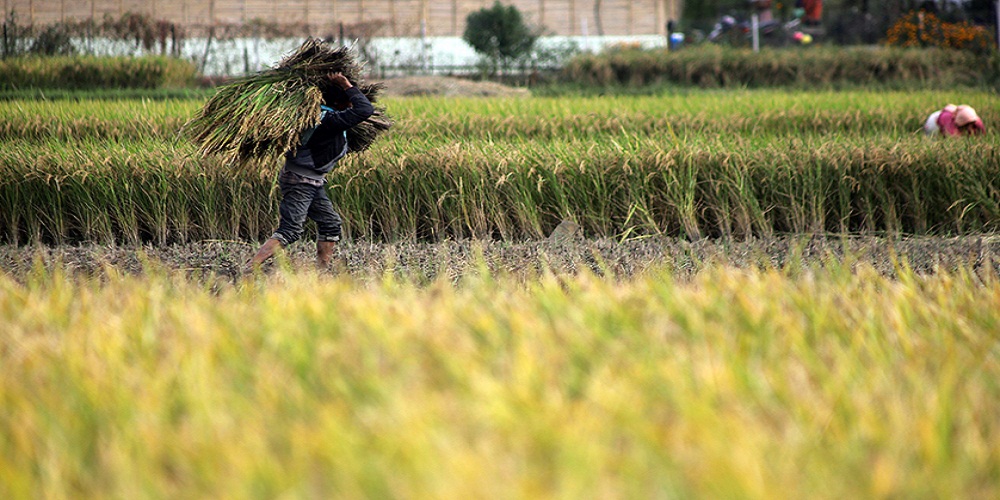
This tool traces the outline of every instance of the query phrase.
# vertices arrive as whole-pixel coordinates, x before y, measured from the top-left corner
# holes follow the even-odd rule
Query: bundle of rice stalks
[[[362,68],[348,48],[332,48],[319,39],[309,38],[292,54],[283,59],[276,67],[237,80],[220,88],[197,115],[185,125],[185,129],[196,144],[201,155],[222,155],[232,166],[241,167],[251,163],[258,163],[264,174],[270,174],[278,163],[274,159],[298,145],[303,131],[317,125],[325,95],[331,95],[334,90],[327,77],[331,73],[341,72],[374,104],[383,89],[382,83],[365,83],[362,79]],[[376,106],[375,113],[366,121],[348,131],[348,143],[352,153],[364,152],[392,124],[382,107]]]

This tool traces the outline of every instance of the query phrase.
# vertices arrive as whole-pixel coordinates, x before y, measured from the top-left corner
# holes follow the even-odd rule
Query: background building
[[[143,14],[179,25],[193,35],[213,26],[244,24],[256,20],[301,28],[304,34],[320,35],[335,32],[341,24],[377,23],[380,36],[393,37],[427,36],[432,37],[461,37],[468,13],[492,5],[493,0],[153,0],[2,0],[5,13],[16,12],[20,22],[37,26],[62,21],[101,20],[107,15],[117,18],[127,12]],[[505,0],[501,3],[516,5],[531,23],[545,28],[545,34],[561,36],[608,36],[665,35],[667,20],[680,18],[682,0]]]

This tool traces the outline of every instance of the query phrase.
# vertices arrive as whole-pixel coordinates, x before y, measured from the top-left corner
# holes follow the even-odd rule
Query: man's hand
[[[334,84],[340,87],[341,89],[346,90],[353,86],[346,76],[339,72],[328,74],[329,81]]]

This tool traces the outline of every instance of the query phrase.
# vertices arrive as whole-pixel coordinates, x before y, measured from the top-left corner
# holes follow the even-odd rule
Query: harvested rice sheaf
[[[315,38],[309,38],[292,54],[288,56],[275,67],[237,80],[220,88],[196,116],[185,125],[186,131],[197,145],[202,156],[222,155],[228,164],[239,167],[254,163],[260,166],[262,173],[271,174],[278,163],[274,159],[298,145],[302,131],[317,125],[324,93],[330,86],[327,75],[337,72],[344,74],[374,104],[384,87],[381,83],[363,82],[362,67],[347,47],[334,48]],[[351,153],[366,151],[392,124],[383,107],[376,106],[374,114],[366,121],[348,131],[347,137]]]

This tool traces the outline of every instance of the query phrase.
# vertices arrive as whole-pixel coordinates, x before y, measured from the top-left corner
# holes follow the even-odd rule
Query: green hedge
[[[85,56],[81,57],[29,57],[0,60],[0,90],[39,89],[58,89],[81,90],[114,88],[125,89],[152,89],[189,87],[194,83],[197,71],[194,65],[188,61],[175,58],[158,56],[142,57],[104,57]]]
[[[807,87],[870,86],[950,88],[956,86],[994,86],[1000,81],[1000,55],[980,56],[964,51],[936,49],[907,49],[880,47],[864,47],[844,48],[820,47],[781,49],[765,49],[755,54],[752,50],[705,45],[679,50],[624,50],[576,57],[566,64],[561,75],[562,81],[594,86],[639,86],[671,84],[705,87],[761,87],[778,86]]]

